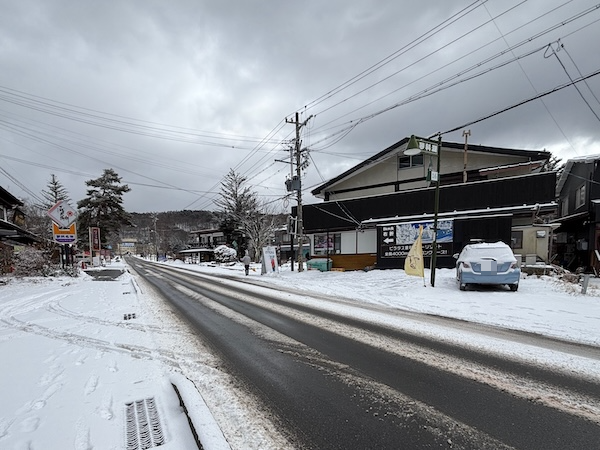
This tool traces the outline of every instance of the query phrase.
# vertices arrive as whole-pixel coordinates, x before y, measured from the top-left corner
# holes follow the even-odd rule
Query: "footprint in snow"
[[[40,421],[39,417],[31,417],[27,418],[21,422],[21,428],[23,432],[32,432],[36,430],[39,427]]]
[[[64,371],[64,369],[61,365],[53,364],[48,371],[43,374],[38,383],[39,386],[47,386],[54,382],[61,376]]]
[[[99,379],[97,375],[93,374],[88,379],[85,385],[84,390],[85,395],[89,395],[95,391],[98,385]]]
[[[97,411],[98,413],[103,419],[110,420],[114,417],[113,408],[113,398],[111,394],[107,392],[104,395],[102,399],[101,404]]]
[[[111,361],[108,368],[109,371],[115,373],[119,371],[118,366],[116,362],[117,361]]]

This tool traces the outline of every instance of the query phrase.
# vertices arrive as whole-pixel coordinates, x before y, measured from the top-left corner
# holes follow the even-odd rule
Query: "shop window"
[[[316,256],[324,256],[333,254],[337,254],[341,253],[341,233],[331,233],[329,234],[320,234],[314,235],[314,243],[313,254]]]

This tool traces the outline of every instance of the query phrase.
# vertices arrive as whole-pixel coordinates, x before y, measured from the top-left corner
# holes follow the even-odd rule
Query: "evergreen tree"
[[[87,233],[90,227],[99,227],[103,244],[111,239],[116,239],[122,226],[127,225],[131,225],[131,220],[129,215],[124,209],[122,205],[123,202],[122,195],[131,190],[128,185],[121,185],[121,179],[113,169],[105,169],[103,175],[96,179],[86,181],[86,185],[90,188],[87,191],[87,197],[77,203],[79,211],[78,220],[80,235],[87,237]],[[82,244],[87,247],[88,240]]]
[[[556,171],[557,183],[562,174],[567,163],[562,162],[562,159],[554,155],[552,155],[546,163],[543,169],[545,171]]]
[[[50,179],[47,183],[47,189],[41,191],[41,202],[32,203],[25,201],[25,210],[27,217],[27,229],[37,235],[43,238],[43,246],[50,248],[57,247],[53,241],[52,230],[52,221],[46,213],[59,201],[63,201],[70,202],[69,194],[65,187],[59,181],[55,174],[51,174]]]
[[[238,251],[245,246],[242,235],[245,231],[244,224],[249,218],[255,214],[258,208],[258,204],[257,195],[247,186],[245,186],[247,179],[231,169],[221,184],[220,197],[215,200],[215,204],[220,208],[220,228],[224,233],[228,243],[231,243]]]
[[[56,174],[51,174],[51,177],[47,184],[47,189],[41,191],[44,202],[41,206],[47,210],[48,210],[58,202],[60,201],[71,202],[67,191],[55,175]]]

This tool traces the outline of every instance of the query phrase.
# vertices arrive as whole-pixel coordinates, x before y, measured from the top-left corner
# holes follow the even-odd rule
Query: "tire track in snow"
[[[577,416],[582,417],[600,425],[600,396],[582,394],[561,386],[546,383],[524,374],[517,374],[484,364],[475,360],[470,360],[437,350],[433,348],[406,341],[388,334],[382,334],[370,329],[363,328],[366,322],[352,324],[330,314],[320,314],[316,309],[301,307],[292,301],[283,300],[275,302],[261,294],[254,295],[247,290],[236,291],[234,285],[221,282],[214,284],[194,274],[184,273],[169,269],[168,273],[176,272],[175,278],[179,278],[181,285],[171,279],[172,288],[176,289],[214,309],[222,309],[221,313],[233,319],[240,315],[232,310],[228,314],[226,305],[215,306],[215,302],[189,288],[194,285],[222,295],[230,296],[263,309],[268,310],[349,338],[386,351],[427,364],[434,368],[458,375],[493,387],[501,391]],[[266,325],[258,324],[266,330],[272,330]]]

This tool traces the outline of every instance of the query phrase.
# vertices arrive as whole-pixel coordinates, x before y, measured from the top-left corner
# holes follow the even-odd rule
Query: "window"
[[[424,157],[422,153],[418,154],[409,156],[405,155],[399,155],[398,160],[398,170],[406,168],[415,167],[424,165]]]
[[[568,197],[565,197],[561,199],[561,217],[565,217],[568,216],[569,212],[568,199]]]
[[[523,231],[512,231],[511,238],[511,247],[514,249],[522,249],[523,247]]]
[[[575,201],[575,207],[578,208],[585,205],[586,201],[585,184],[581,186],[576,190]]]
[[[314,244],[313,255],[320,255],[337,254],[341,253],[341,233],[332,233],[330,234],[318,234],[314,236]]]

